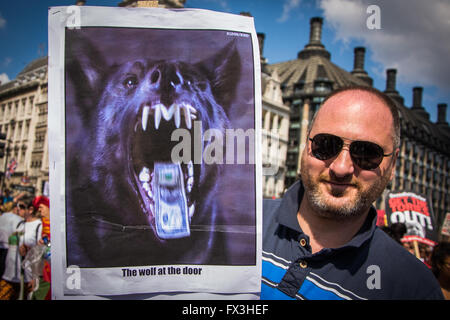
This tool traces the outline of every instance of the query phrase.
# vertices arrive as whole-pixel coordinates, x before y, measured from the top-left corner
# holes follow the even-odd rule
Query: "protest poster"
[[[49,107],[50,181],[52,244],[52,293],[56,299],[80,296],[112,296],[132,294],[151,294],[196,293],[201,299],[210,294],[233,294],[258,293],[260,289],[262,200],[261,190],[260,127],[261,112],[259,51],[253,18],[204,10],[190,9],[83,7],[72,6],[49,8]]]
[[[378,227],[382,227],[387,226],[387,224],[385,210],[377,210],[377,220],[376,224]]]
[[[433,213],[429,201],[426,196],[411,192],[390,192],[386,198],[386,215],[389,226],[395,223],[404,223],[407,229],[407,232],[402,240],[403,241],[415,241],[433,246],[437,243],[437,233]]]

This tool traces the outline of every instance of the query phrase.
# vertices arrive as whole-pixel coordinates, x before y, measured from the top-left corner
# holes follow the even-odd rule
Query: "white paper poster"
[[[176,293],[196,293],[196,297],[205,298],[208,294],[256,294],[260,291],[262,198],[261,193],[260,127],[261,112],[259,50],[252,18],[204,10],[188,9],[83,7],[72,6],[49,8],[49,120],[51,221],[52,241],[52,295],[56,299],[89,296],[114,296],[132,294],[172,295]]]

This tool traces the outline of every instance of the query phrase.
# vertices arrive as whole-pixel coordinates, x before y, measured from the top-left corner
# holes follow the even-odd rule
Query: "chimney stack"
[[[422,105],[422,99],[423,87],[414,87],[413,90],[413,104],[411,109],[415,112],[420,116],[429,120],[429,115],[428,113]]]
[[[423,109],[422,104],[422,99],[423,87],[414,87],[413,90],[413,102],[412,109]]]
[[[384,92],[385,93],[393,99],[400,103],[402,105],[404,105],[404,101],[403,97],[399,95],[398,91],[396,89],[396,76],[397,70],[395,69],[387,69],[386,72],[387,76],[386,77],[386,88]]]
[[[437,124],[440,125],[444,125],[448,126],[448,124],[446,120],[446,118],[447,104],[443,103],[437,105],[438,110],[437,119]]]
[[[319,17],[312,17],[310,21],[310,37],[309,44],[317,45],[321,45],[321,36],[322,30],[323,18]]]
[[[353,75],[362,80],[371,87],[373,84],[373,79],[369,77],[367,73],[364,69],[365,52],[365,48],[363,47],[356,47],[354,50],[354,68],[351,72]]]
[[[365,51],[365,48],[363,47],[356,47],[354,50],[354,70],[364,70]]]
[[[331,54],[326,50],[324,45],[321,42],[321,36],[322,30],[323,18],[319,17],[314,17],[310,19],[310,36],[309,43],[305,45],[305,48],[299,52],[297,57],[300,59],[307,59],[313,56],[321,56],[329,60],[331,58]]]
[[[397,92],[396,89],[396,76],[397,70],[395,69],[387,69],[386,71],[387,75],[386,84],[386,89],[385,91],[386,93],[391,92]]]

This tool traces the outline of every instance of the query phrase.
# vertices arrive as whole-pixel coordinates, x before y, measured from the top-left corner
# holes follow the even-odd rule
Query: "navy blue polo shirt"
[[[423,263],[376,226],[376,210],[372,207],[363,225],[354,237],[344,246],[337,248],[325,248],[316,253],[312,254],[308,235],[303,233],[297,219],[297,214],[304,190],[301,182],[297,181],[286,193],[282,200],[264,200],[263,209],[263,242],[261,299],[281,300],[286,299],[354,300],[377,299],[443,299],[443,295],[438,283],[433,274]]]

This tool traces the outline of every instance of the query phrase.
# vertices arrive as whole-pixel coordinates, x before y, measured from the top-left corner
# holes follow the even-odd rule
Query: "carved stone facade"
[[[288,141],[290,109],[283,103],[282,94],[279,77],[276,70],[269,70],[263,54],[263,48],[265,35],[259,32],[258,37],[261,57],[262,107],[262,158],[264,175],[263,176],[263,196],[267,198],[278,198],[284,193],[285,189],[286,157]]]
[[[34,60],[23,69],[14,80],[0,86],[0,132],[6,133],[7,141],[7,153],[4,158],[0,160],[0,170],[4,172],[6,160],[9,164],[13,158],[17,163],[17,167],[10,180],[6,180],[6,186],[21,184],[25,181],[29,181],[28,185],[35,187],[36,194],[42,194],[48,178],[49,169],[47,127],[48,104],[47,89],[48,91],[47,57]]]

